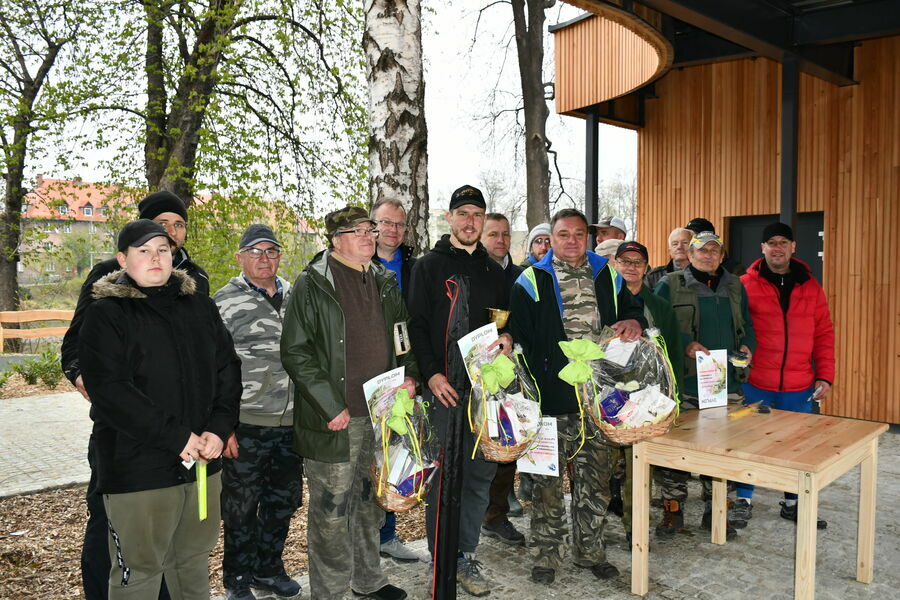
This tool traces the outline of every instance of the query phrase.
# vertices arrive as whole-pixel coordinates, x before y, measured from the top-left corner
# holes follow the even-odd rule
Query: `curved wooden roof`
[[[661,32],[635,14],[588,0],[566,0],[571,4],[588,11],[588,14],[550,29],[554,33],[556,74],[555,93],[557,113],[582,116],[581,109],[628,94],[664,74],[672,64],[674,53],[672,46]]]

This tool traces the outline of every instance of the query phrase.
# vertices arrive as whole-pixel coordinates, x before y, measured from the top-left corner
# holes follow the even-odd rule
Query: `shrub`
[[[10,371],[20,374],[28,385],[36,385],[39,380],[43,382],[46,387],[55,388],[59,383],[63,376],[61,368],[59,353],[52,349],[48,348],[36,357],[25,359],[23,362],[12,365]]]

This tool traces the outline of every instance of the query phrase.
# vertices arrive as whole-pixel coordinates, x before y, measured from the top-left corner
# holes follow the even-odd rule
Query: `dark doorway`
[[[779,220],[778,214],[737,217],[730,217],[729,222],[728,250],[731,257],[745,268],[762,256],[760,248],[762,231],[769,224]],[[822,281],[823,257],[824,212],[797,213],[797,230],[795,234],[797,249],[796,257],[808,264],[813,274],[820,283]]]

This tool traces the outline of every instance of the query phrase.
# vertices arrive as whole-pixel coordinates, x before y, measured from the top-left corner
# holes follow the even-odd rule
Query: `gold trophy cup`
[[[487,308],[489,320],[495,323],[498,329],[503,329],[507,324],[511,311],[494,308]]]

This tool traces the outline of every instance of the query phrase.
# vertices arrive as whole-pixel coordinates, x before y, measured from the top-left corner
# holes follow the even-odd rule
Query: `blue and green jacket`
[[[543,414],[552,416],[579,412],[574,388],[559,378],[558,373],[568,362],[557,342],[567,340],[563,325],[563,306],[557,276],[552,262],[553,254],[552,249],[541,261],[525,269],[515,283],[511,292],[510,305],[511,314],[508,329],[516,343],[521,345],[529,367],[540,390]],[[587,259],[591,267],[601,326],[608,326],[622,320],[636,319],[644,329],[647,325],[640,300],[631,294],[622,278],[606,259],[588,250]]]

